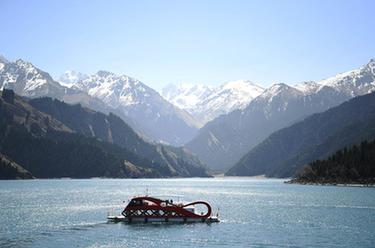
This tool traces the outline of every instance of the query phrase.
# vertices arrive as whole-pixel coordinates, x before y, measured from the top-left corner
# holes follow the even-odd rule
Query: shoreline
[[[300,181],[291,180],[287,181],[284,181],[285,184],[296,184],[303,185],[322,186],[328,186],[347,187],[351,187],[368,188],[375,188],[375,183],[368,184],[360,183],[337,183],[331,182],[333,183],[327,182],[306,182]]]
[[[164,179],[168,180],[183,179],[200,179],[198,178],[205,179],[234,179],[255,180],[285,180],[285,178],[273,178],[267,177],[263,175],[253,176],[225,176],[218,174],[217,175],[213,175],[209,177],[144,177],[136,178],[132,177],[126,178],[104,177],[79,178],[69,177],[64,177],[40,178],[24,179],[20,178],[4,179],[0,179],[0,181],[34,181],[41,180],[39,181],[46,180],[85,180],[100,179],[98,180],[104,179],[102,180],[111,179],[116,180],[120,179],[133,180],[131,179],[139,180],[146,179],[155,180]]]
[[[215,178],[239,178],[256,179],[283,179],[281,178],[274,178],[266,177],[265,175],[249,176],[225,176],[225,174],[223,173],[219,174],[213,174],[212,177]]]

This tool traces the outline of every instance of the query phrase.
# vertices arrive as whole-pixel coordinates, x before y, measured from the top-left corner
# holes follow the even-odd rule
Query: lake
[[[375,188],[320,186],[294,185],[284,184],[283,180],[240,178],[215,178],[205,179],[196,178],[192,179],[99,179],[77,180],[38,180],[0,181],[0,247],[197,247],[201,246],[210,247],[375,247]],[[127,200],[132,196],[145,193],[147,188],[150,195],[183,195],[184,200],[189,201],[202,199],[210,202],[215,212],[220,208],[220,223],[168,224],[140,224],[106,223],[107,212],[116,209],[120,212]]]

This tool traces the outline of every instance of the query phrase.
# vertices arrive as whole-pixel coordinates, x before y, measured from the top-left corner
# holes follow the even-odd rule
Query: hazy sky
[[[107,70],[136,77],[157,90],[169,83],[189,82],[216,85],[230,80],[248,79],[266,86],[276,82],[294,83],[305,80],[318,80],[359,66],[368,62],[370,58],[375,57],[375,1],[342,0],[250,1],[216,0],[178,1],[141,1],[78,1],[0,0],[0,21],[1,25],[0,54],[11,60],[22,58],[30,61],[42,69],[49,72],[55,77],[67,70],[72,69],[86,73],[93,73],[99,70]]]

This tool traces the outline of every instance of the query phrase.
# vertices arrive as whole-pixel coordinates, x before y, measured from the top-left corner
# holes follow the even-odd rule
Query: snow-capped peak
[[[98,71],[96,74],[97,76],[105,78],[111,76],[113,77],[116,76],[114,73],[108,71],[102,70]]]
[[[20,59],[18,59],[14,62],[18,65],[24,67],[34,67],[30,62]]]
[[[50,75],[34,66],[32,63],[19,59],[14,62],[6,62],[6,59],[1,59],[2,63],[0,63],[1,68],[0,73],[0,88],[5,88],[12,89],[18,94],[30,97],[36,97],[48,95],[52,95],[56,96],[63,93],[64,90],[61,85],[54,81]]]
[[[309,95],[314,93],[318,90],[321,85],[318,83],[314,81],[306,81],[299,83],[293,86],[295,88],[302,92],[306,95]]]
[[[72,87],[72,86],[80,81],[85,79],[88,78],[88,75],[72,70],[67,70],[69,71],[65,71],[59,78],[59,82],[64,86],[68,87]]]
[[[236,80],[234,81],[230,81],[226,83],[225,83],[220,87],[223,89],[228,89],[237,90],[243,92],[247,92],[251,94],[254,94],[254,88],[256,93],[256,91],[261,91],[261,93],[264,89],[251,81],[247,80]]]
[[[265,89],[259,86],[252,82],[247,80],[238,80],[236,81],[232,81],[225,83],[214,90],[214,91],[205,101],[204,99],[204,104],[207,104],[211,106],[210,109],[217,109],[218,107],[222,108],[223,112],[221,113],[227,113],[236,109],[241,109],[247,106],[251,100],[261,94]]]
[[[338,74],[334,76],[324,79],[318,82],[321,86],[325,86],[336,87],[338,86],[338,83],[346,78],[354,78],[358,76],[361,72],[364,67],[361,67],[361,68]]]
[[[292,89],[292,87],[284,83],[275,83],[268,88],[264,90],[264,91],[260,96],[260,97],[273,96],[278,94],[286,90],[291,89]]]
[[[352,97],[369,93],[375,90],[375,63],[373,59],[368,62],[369,63],[357,69],[351,70],[347,72],[341,73],[323,80],[319,81],[320,86],[319,90],[321,90],[325,87],[329,87],[339,92],[348,96]]]
[[[212,86],[208,86],[201,84],[182,83],[178,85],[170,84],[163,88],[161,93],[163,97],[178,107],[187,110],[194,108],[198,103],[204,99],[210,94],[214,91]]]
[[[0,63],[7,64],[5,63],[9,63],[9,62],[4,56],[0,55]]]
[[[282,98],[286,98],[293,97],[297,95],[303,95],[304,93],[296,88],[295,88],[284,83],[277,83],[272,85],[268,88],[260,95],[253,101],[258,101],[271,103],[275,97]]]
[[[366,66],[372,74],[373,75],[375,76],[375,59],[370,59],[370,60],[369,62]]]
[[[32,73],[36,74],[38,73],[38,69],[31,63],[27,61],[21,60],[23,59],[19,59],[15,61],[15,64],[19,67],[26,71],[28,73]]]
[[[6,67],[4,66],[10,62],[4,58],[4,57],[0,55],[0,71],[4,69],[2,68]]]
[[[146,102],[146,98],[155,97],[157,93],[147,86],[142,83],[138,80],[125,75],[117,75],[111,72],[105,71],[98,71],[98,72],[74,84],[73,88],[81,90],[87,93],[92,96],[100,99],[106,103],[111,107],[116,108],[120,106],[127,106],[139,104],[143,102]]]
[[[222,114],[225,114],[236,109],[241,109],[247,106],[250,101],[262,93],[264,89],[252,82],[247,80],[236,80],[227,82],[217,87],[214,87],[197,84],[181,84],[177,86],[173,85],[169,85],[162,90],[162,95],[168,100],[179,107],[184,109],[197,118],[200,122],[205,123],[213,119]]]

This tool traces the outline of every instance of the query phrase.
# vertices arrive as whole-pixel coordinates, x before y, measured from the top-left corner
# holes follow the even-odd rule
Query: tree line
[[[328,158],[323,160],[316,160],[305,166],[298,174],[296,178],[291,181],[302,183],[349,183],[356,184],[354,183],[367,184],[375,184],[375,140],[371,141],[364,141],[358,145],[353,145],[352,147],[339,150]]]

